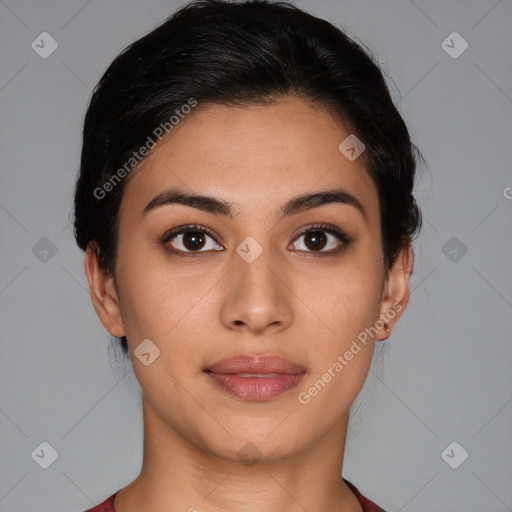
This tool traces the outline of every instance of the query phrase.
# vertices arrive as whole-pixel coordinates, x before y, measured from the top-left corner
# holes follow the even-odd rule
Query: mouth
[[[267,401],[275,398],[298,385],[303,378],[306,372],[303,367],[283,358],[276,356],[259,356],[242,355],[221,360],[211,365],[203,371],[211,380],[211,381],[219,390],[247,401]]]

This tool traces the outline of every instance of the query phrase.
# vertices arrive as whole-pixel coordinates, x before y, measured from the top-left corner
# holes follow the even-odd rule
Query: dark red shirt
[[[381,508],[373,502],[361,494],[357,488],[353,484],[347,480],[343,478],[343,479],[347,486],[351,489],[358,499],[362,506],[363,512],[387,512]],[[85,512],[116,512],[114,506],[114,501],[115,497],[119,491],[119,490],[101,503]]]

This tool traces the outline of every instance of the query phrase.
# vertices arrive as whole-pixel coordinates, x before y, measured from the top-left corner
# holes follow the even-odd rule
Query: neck
[[[147,512],[201,511],[216,512],[240,512],[255,511],[270,512],[285,510],[289,512],[318,512],[326,510],[349,512],[362,512],[362,508],[356,497],[342,480],[341,473],[348,418],[333,427],[324,437],[300,452],[279,460],[259,460],[251,464],[221,457],[206,451],[169,428],[155,413],[143,397],[144,431],[144,452],[142,468],[138,477],[118,493],[115,500],[116,512],[132,512],[143,509]]]

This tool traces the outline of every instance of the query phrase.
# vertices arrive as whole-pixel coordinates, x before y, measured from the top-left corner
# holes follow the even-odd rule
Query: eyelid
[[[339,228],[334,225],[326,223],[316,223],[305,228],[298,234],[296,238],[297,238],[311,231],[314,231],[315,229],[324,231],[337,236],[342,240],[353,241],[354,239],[349,236],[349,235]]]
[[[219,236],[209,228],[205,226],[196,223],[187,224],[178,226],[167,231],[163,236],[163,240],[167,240],[171,238],[175,235],[180,234],[187,231],[202,231],[206,232],[210,236],[214,237]]]

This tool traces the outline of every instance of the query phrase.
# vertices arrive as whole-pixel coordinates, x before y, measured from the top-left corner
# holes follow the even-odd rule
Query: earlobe
[[[122,319],[118,294],[115,285],[113,276],[102,268],[99,261],[98,250],[94,242],[90,242],[86,250],[84,264],[85,271],[87,278],[92,302],[95,310],[101,322],[107,331],[113,336],[120,337],[125,336],[125,331]]]
[[[401,250],[392,266],[388,271],[384,286],[384,290],[381,305],[380,320],[382,327],[376,337],[376,341],[382,341],[388,338],[398,320],[405,310],[409,300],[409,281],[414,262],[411,244],[408,242]]]

